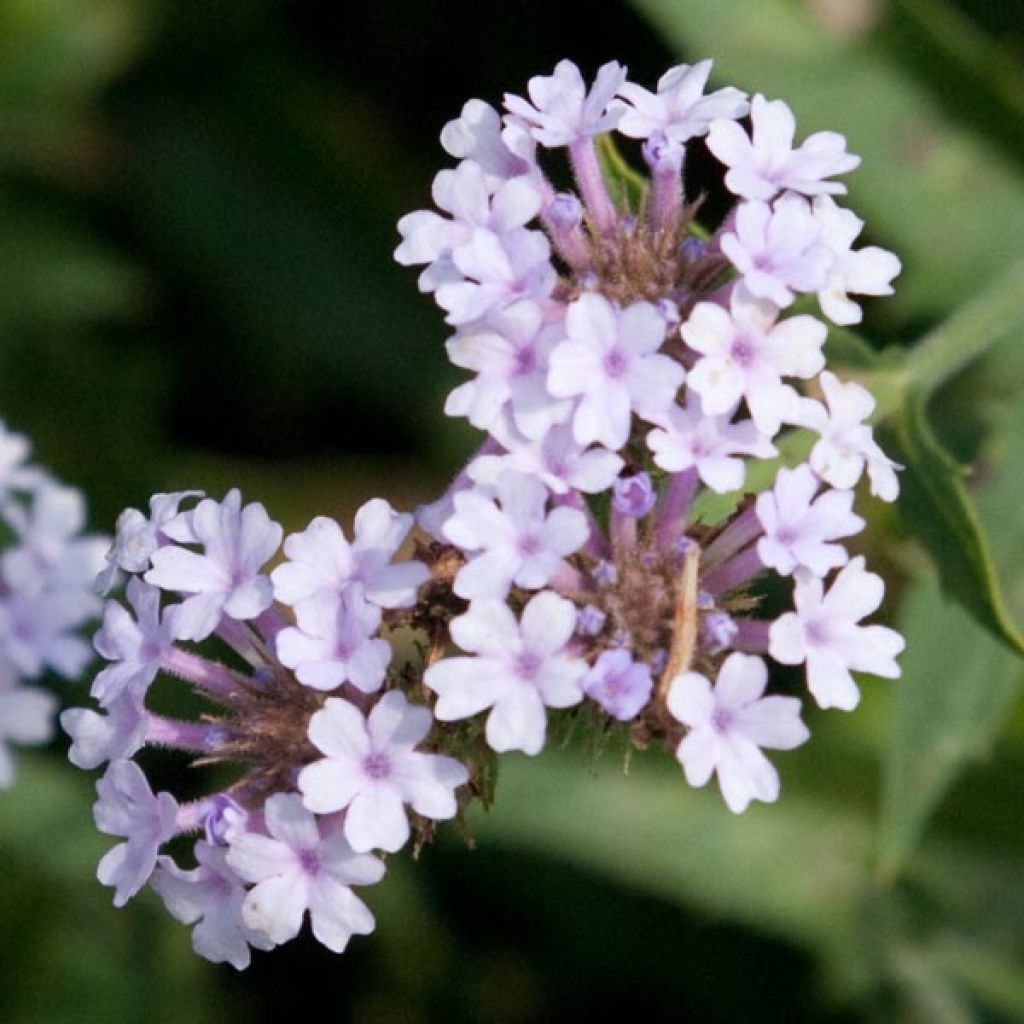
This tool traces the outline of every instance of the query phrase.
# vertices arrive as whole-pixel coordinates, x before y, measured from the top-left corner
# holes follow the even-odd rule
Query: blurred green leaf
[[[964,469],[956,464],[940,445],[926,419],[926,397],[916,386],[908,393],[897,431],[899,455],[905,466],[899,500],[901,513],[908,528],[929,549],[937,566],[944,590],[964,607],[977,621],[1019,654],[1024,653],[1024,639],[1005,606],[1000,582],[990,550],[985,528],[963,483]]]
[[[648,188],[648,180],[625,160],[618,148],[611,133],[606,133],[598,138],[598,154],[604,178],[608,185],[614,202],[619,209],[635,212],[642,208]]]
[[[997,603],[982,610],[975,605],[973,617],[944,596],[933,578],[917,582],[907,596],[900,624],[908,645],[901,659],[902,678],[895,692],[892,732],[886,755],[886,773],[880,837],[882,870],[889,875],[897,873],[919,838],[929,816],[966,763],[986,755],[1019,695],[1024,669],[1016,653],[994,636],[991,627],[1012,614],[1024,618],[1024,401],[1018,400],[995,460],[1000,469],[994,482],[981,496],[977,513],[967,512],[958,528],[928,520],[939,513],[959,517],[958,502],[966,500],[961,483],[951,475],[941,450],[924,456],[936,473],[931,485],[946,489],[936,507],[924,502],[913,514],[932,538],[941,572],[965,574],[988,588],[998,567],[1002,575],[1009,611]],[[979,521],[991,542],[991,554],[962,533]],[[920,474],[916,471],[905,474],[904,490],[912,502]],[[935,444],[926,426],[918,442]],[[966,554],[972,550],[981,561],[971,565]],[[939,543],[945,533],[947,548]]]
[[[804,135],[820,129],[835,129],[848,136],[851,150],[865,158],[861,167],[849,177],[852,207],[866,217],[870,231],[904,260],[904,274],[897,282],[896,296],[877,314],[904,320],[939,314],[960,304],[1024,251],[1024,182],[1016,167],[968,128],[950,120],[928,91],[902,63],[903,54],[866,35],[850,40],[830,30],[812,5],[782,0],[634,0],[686,58],[715,57],[718,80],[784,99],[793,107]]]
[[[858,928],[871,830],[866,816],[790,794],[777,807],[754,807],[740,818],[726,813],[717,792],[689,790],[672,761],[651,757],[634,759],[627,778],[609,757],[597,777],[580,770],[575,752],[546,751],[538,760],[518,758],[505,763],[499,797],[481,828],[481,838],[546,853],[612,877],[628,885],[821,951],[833,967],[838,986],[854,990],[864,983],[863,952]]]

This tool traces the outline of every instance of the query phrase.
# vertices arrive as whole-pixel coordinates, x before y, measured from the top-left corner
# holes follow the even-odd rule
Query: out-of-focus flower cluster
[[[96,617],[102,605],[93,587],[108,539],[84,535],[86,505],[80,492],[57,481],[42,468],[28,462],[30,448],[27,440],[0,423],[0,519],[4,535],[0,558],[0,789],[14,784],[16,768],[9,745],[35,745],[47,742],[52,736],[57,701],[53,694],[37,685],[48,672],[73,681],[81,676],[94,654],[81,634],[83,626]]]
[[[335,951],[373,927],[373,916],[352,889],[381,879],[384,854],[430,840],[437,822],[460,817],[470,799],[491,800],[496,753],[541,751],[553,717],[582,717],[601,736],[615,730],[639,749],[656,743],[673,752],[694,787],[716,778],[731,811],[778,798],[779,778],[764,750],[790,750],[808,739],[799,697],[783,690],[772,665],[802,666],[810,696],[819,707],[852,710],[859,698],[854,671],[895,678],[902,638],[886,626],[864,623],[882,605],[884,585],[844,544],[865,526],[852,507],[861,477],[882,501],[897,496],[897,469],[872,438],[872,395],[826,369],[827,324],[809,312],[814,302],[831,322],[848,325],[862,317],[856,296],[888,294],[900,263],[878,247],[853,248],[863,222],[835,201],[846,189],[835,179],[860,163],[835,132],[817,133],[798,144],[788,106],[727,88],[705,93],[711,62],[673,68],[649,92],[612,62],[591,85],[565,60],[499,111],[475,99],[444,130],[441,143],[458,162],[433,182],[436,208],[403,217],[397,260],[426,267],[419,278],[453,327],[448,356],[471,376],[448,397],[446,413],[466,418],[488,436],[445,495],[412,518],[376,498],[359,509],[351,535],[324,517],[283,541],[283,560],[267,573],[284,533],[260,505],[184,492],[153,497],[148,515],[130,509],[121,518],[104,583],[127,571],[127,605],[110,601],[95,645],[110,663],[92,684],[100,709],[66,712],[73,761],[88,769],[109,762],[95,810],[99,829],[123,839],[99,865],[120,906],[150,881],[175,916],[191,924],[198,953],[244,967],[253,948],[268,948],[296,935],[307,912],[316,938]],[[231,765],[219,789],[190,803],[153,789],[133,757],[146,744],[185,750],[199,763]],[[717,227],[700,223],[701,200],[684,187],[688,151],[703,145],[720,164],[733,207]],[[196,721],[153,712],[147,698],[159,674],[189,683],[208,708]],[[607,140],[615,132],[637,149],[649,178],[608,171],[619,160]],[[768,488],[743,496],[749,467],[759,462],[776,471]],[[575,190],[554,187],[556,151],[566,150]]]

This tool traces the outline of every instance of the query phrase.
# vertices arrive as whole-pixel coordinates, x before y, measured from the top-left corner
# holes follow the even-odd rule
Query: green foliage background
[[[476,820],[477,850],[444,840],[413,864],[395,857],[385,882],[369,894],[379,931],[337,959],[306,941],[261,957],[244,976],[194,958],[187,934],[148,896],[117,912],[93,878],[105,842],[91,827],[92,781],[63,763],[61,745],[22,757],[19,786],[0,797],[0,1019],[7,1021],[257,1021],[295,1012],[297,991],[324,997],[340,1021],[588,1021],[599,1011],[636,1019],[702,1021],[1024,1021],[1024,723],[1020,711],[1024,582],[1024,5],[1010,0],[696,0],[500,5],[402,0],[332,4],[214,0],[0,0],[0,414],[35,440],[38,459],[87,491],[97,529],[159,488],[240,486],[293,529],[320,512],[346,518],[364,497],[381,493],[404,507],[434,495],[473,441],[439,412],[454,373],[444,359],[442,321],[391,257],[398,215],[423,205],[442,155],[436,134],[470,95],[494,101],[567,55],[589,70],[615,57],[648,83],[675,60],[714,56],[717,79],[788,100],[803,130],[840,129],[865,163],[850,180],[850,204],[868,220],[869,237],[905,260],[896,298],[872,307],[861,338],[835,333],[828,344],[841,373],[868,381],[880,397],[879,428],[908,467],[898,508],[871,506],[870,550],[892,583],[884,614],[908,635],[901,682],[863,679],[864,703],[854,715],[808,711],[813,743],[780,759],[783,799],[734,819],[713,792],[689,791],[671,759],[635,756],[627,776],[613,753],[590,769],[577,748],[507,759],[494,810]],[[62,698],[75,704],[85,688],[62,687]]]

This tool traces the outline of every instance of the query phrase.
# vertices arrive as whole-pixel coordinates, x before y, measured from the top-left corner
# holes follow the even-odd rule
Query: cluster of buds
[[[895,678],[902,637],[884,626],[861,624],[882,604],[884,584],[843,544],[865,526],[851,506],[862,475],[882,501],[897,496],[896,469],[871,436],[871,394],[825,369],[826,325],[807,312],[785,313],[805,294],[836,324],[860,320],[856,295],[887,295],[900,263],[884,249],[852,247],[863,222],[832,199],[846,190],[833,179],[858,165],[840,134],[819,132],[794,148],[794,121],[786,104],[726,88],[704,95],[711,62],[671,69],[652,92],[627,81],[625,68],[608,63],[590,88],[567,60],[498,110],[474,100],[444,130],[441,143],[460,163],[434,180],[437,211],[417,211],[400,221],[399,263],[425,265],[419,287],[433,294],[455,332],[447,346],[452,361],[474,375],[449,395],[446,412],[465,417],[488,437],[442,498],[412,517],[372,499],[356,515],[351,541],[335,521],[320,517],[283,541],[284,559],[271,570],[284,531],[234,490],[222,502],[191,492],[153,497],[149,516],[131,509],[120,519],[108,576],[125,569],[129,604],[109,603],[96,646],[111,663],[92,684],[101,710],[66,713],[73,762],[89,769],[110,761],[94,812],[100,830],[125,838],[104,857],[98,871],[121,905],[150,881],[173,915],[190,924],[198,953],[243,968],[253,948],[268,948],[296,935],[308,910],[314,936],[334,951],[373,928],[373,916],[352,889],[381,879],[384,855],[429,841],[439,821],[461,820],[470,801],[492,799],[496,753],[541,751],[553,718],[585,718],[602,736],[615,730],[639,749],[660,743],[677,757],[690,784],[702,787],[714,774],[730,811],[778,798],[779,776],[763,750],[790,750],[808,739],[799,698],[772,684],[771,663],[805,667],[807,689],[818,706],[852,709],[860,699],[853,671]],[[200,764],[230,764],[230,783],[186,804],[152,788],[133,757],[146,744],[185,750]],[[701,144],[721,163],[733,206],[721,225],[709,231],[683,185],[687,150]],[[188,683],[206,704],[197,720],[179,720],[150,711],[145,698],[159,674]],[[616,131],[639,147],[651,175],[637,194],[610,185],[608,137]],[[780,440],[797,432],[808,439],[806,461],[781,468],[761,494],[742,494],[751,463],[777,464]],[[577,191],[557,191],[540,157],[565,147]],[[195,843],[188,867],[160,850],[184,837]]]
[[[57,702],[52,692],[35,685],[49,672],[70,680],[80,678],[94,654],[79,632],[98,615],[102,604],[92,588],[108,539],[84,535],[85,505],[81,492],[58,482],[43,469],[28,462],[29,442],[0,423],[0,520],[6,536],[0,559],[0,789],[13,785],[16,770],[8,744],[43,744],[51,738]]]

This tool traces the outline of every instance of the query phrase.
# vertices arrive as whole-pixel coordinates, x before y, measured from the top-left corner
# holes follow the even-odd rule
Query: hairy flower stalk
[[[447,354],[471,376],[448,397],[446,413],[466,418],[487,437],[441,498],[411,517],[374,498],[358,511],[351,541],[340,525],[321,516],[282,544],[282,528],[235,490],[219,501],[191,492],[154,497],[149,517],[133,510],[122,515],[105,582],[124,569],[130,608],[111,601],[96,646],[110,662],[92,686],[101,710],[67,712],[73,760],[85,768],[111,762],[98,786],[97,825],[125,840],[102,859],[99,876],[122,904],[150,880],[205,957],[245,967],[251,954],[294,937],[308,912],[314,935],[334,951],[373,928],[373,916],[352,889],[381,879],[384,853],[420,846],[475,799],[491,802],[496,753],[542,751],[553,719],[586,715],[601,733],[617,728],[638,749],[658,743],[676,755],[691,786],[704,786],[714,774],[730,811],[777,799],[780,779],[763,750],[790,750],[808,739],[799,698],[773,693],[772,663],[805,667],[808,691],[820,707],[854,708],[859,696],[853,671],[895,678],[903,640],[887,626],[862,624],[882,603],[884,586],[842,543],[865,525],[853,511],[853,489],[866,472],[873,494],[893,500],[898,470],[871,437],[872,396],[826,370],[824,322],[791,308],[799,296],[816,296],[825,316],[842,325],[860,320],[856,295],[887,295],[900,263],[883,249],[852,249],[863,223],[831,198],[846,191],[835,179],[858,165],[837,133],[817,133],[798,145],[787,105],[727,88],[705,93],[711,62],[667,71],[653,92],[627,81],[625,68],[608,63],[589,87],[574,64],[563,60],[551,76],[531,79],[526,97],[505,96],[505,115],[475,99],[443,130],[441,143],[460,162],[434,180],[437,209],[402,218],[398,262],[423,266],[419,288],[433,295],[453,330]],[[231,766],[222,788],[187,805],[152,789],[132,758],[145,744],[182,749],[198,763]],[[687,154],[702,145],[721,163],[734,206],[718,228],[699,223],[702,197],[686,194]],[[207,706],[197,721],[177,721],[148,710],[146,695],[159,674],[187,683]],[[602,136],[616,132],[635,148],[650,181],[631,201],[604,165]],[[744,494],[750,463],[777,459],[785,437],[808,432],[807,462],[781,468],[761,494]],[[555,190],[545,150],[563,150],[577,192]],[[772,577],[793,593],[792,608],[772,614],[763,600]],[[181,835],[193,839],[193,866],[183,866],[161,850]]]

